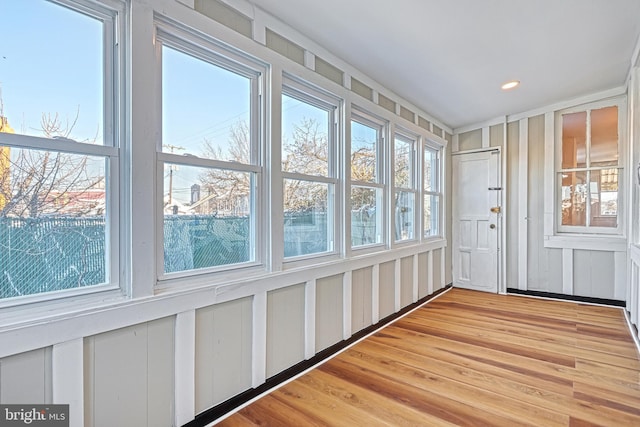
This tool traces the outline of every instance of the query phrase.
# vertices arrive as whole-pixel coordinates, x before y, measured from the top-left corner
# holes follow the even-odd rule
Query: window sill
[[[556,235],[552,236],[545,236],[544,241],[544,247],[547,248],[590,250],[611,251],[622,252],[626,251],[628,246],[626,237],[622,236],[605,236],[583,235]]]

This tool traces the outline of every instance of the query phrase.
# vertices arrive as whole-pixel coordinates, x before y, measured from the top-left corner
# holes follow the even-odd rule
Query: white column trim
[[[195,364],[195,342],[196,314],[195,309],[176,314],[175,326],[174,377],[174,391],[175,419],[176,425],[183,425],[193,420],[195,416],[195,377],[196,373]]]
[[[82,427],[84,424],[84,350],[84,342],[83,338],[78,338],[73,340],[53,345],[52,350],[52,404],[69,404],[69,427]]]
[[[434,275],[433,266],[433,251],[431,250],[427,252],[427,295],[429,295],[433,294],[434,290],[433,275]]]
[[[257,293],[253,296],[252,339],[252,387],[257,387],[266,381],[266,365],[267,343],[267,291]]]
[[[519,137],[518,180],[518,279],[518,289],[522,290],[526,290],[528,286],[528,241],[527,237],[528,231],[528,117],[519,121]]]
[[[380,298],[379,283],[379,264],[374,264],[372,268],[372,324],[376,324],[380,319],[380,313],[379,315],[380,307],[379,302]]]
[[[543,183],[544,187],[544,219],[544,236],[553,236],[554,232],[555,190],[555,154],[555,112],[547,112],[544,117],[545,132],[544,141],[544,179]]]
[[[569,295],[573,295],[574,280],[573,267],[573,249],[569,248],[563,248],[562,251],[562,261],[563,271],[562,275],[563,281],[563,294]]]
[[[402,286],[401,263],[401,258],[397,258],[394,262],[394,307],[396,313],[401,309],[401,290]]]
[[[351,337],[352,333],[352,271],[348,271],[343,274],[343,339],[347,339]]]
[[[499,263],[500,267],[499,271],[498,292],[503,294],[506,293],[507,283],[507,244],[506,219],[511,217],[511,207],[507,202],[507,197],[509,190],[509,183],[507,169],[509,156],[508,147],[508,128],[506,115],[502,124],[503,128],[503,138],[501,150],[500,181],[500,186],[502,187],[501,196],[501,201],[502,211],[500,217],[500,242]]]
[[[446,285],[445,261],[445,251],[443,247],[442,249],[440,249],[441,253],[440,262],[440,289],[443,289]]]
[[[316,351],[316,279],[305,282],[305,359],[309,359],[315,355]]]
[[[281,97],[282,93],[282,68],[272,64],[270,72],[270,89],[268,102],[271,107],[266,110],[271,117],[267,117],[269,142],[269,151],[266,155],[265,162],[266,167],[265,180],[270,181],[267,187],[271,189],[264,203],[266,211],[264,217],[268,217],[267,212],[271,213],[271,221],[262,223],[266,230],[270,230],[268,236],[284,236],[283,191],[283,180],[281,171],[282,109]],[[271,238],[267,245],[268,250],[264,257],[267,266],[271,266],[272,271],[281,271],[283,263],[284,245],[282,238]]]
[[[413,269],[412,273],[412,302],[416,303],[419,299],[419,254],[414,254],[412,259],[413,263],[412,265]]]

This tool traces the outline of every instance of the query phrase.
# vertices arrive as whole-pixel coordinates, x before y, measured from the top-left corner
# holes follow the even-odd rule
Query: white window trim
[[[390,196],[390,212],[394,212],[390,220],[391,225],[390,232],[391,240],[394,246],[410,244],[420,241],[420,235],[422,230],[421,209],[423,204],[418,199],[420,194],[419,189],[421,184],[417,182],[418,177],[422,177],[422,160],[418,154],[420,152],[420,136],[396,126],[394,132],[391,145],[391,174],[390,178],[391,182],[392,192]],[[413,204],[413,237],[405,239],[397,239],[395,236],[395,204],[396,194],[400,192],[413,194],[414,201]],[[410,157],[411,169],[410,185],[406,187],[400,187],[396,186],[395,179],[396,166],[395,149],[396,139],[399,139],[406,143],[411,143],[411,153]]]
[[[380,242],[370,244],[354,246],[351,245],[352,229],[345,230],[349,253],[356,255],[361,255],[387,249],[389,232],[388,198],[386,168],[386,159],[389,157],[385,149],[385,143],[390,125],[388,121],[377,117],[356,106],[352,105],[351,110],[351,116],[348,122],[350,127],[352,120],[377,131],[378,139],[376,142],[376,180],[371,182],[355,180],[351,179],[351,142],[349,142],[348,152],[345,156],[345,169],[346,181],[345,198],[350,200],[351,194],[351,188],[354,186],[374,189],[382,191],[382,205],[376,208],[380,210],[382,217],[380,221]],[[345,211],[345,215],[350,215],[350,203],[345,202],[348,208]]]
[[[544,178],[544,247],[553,248],[566,248],[600,250],[626,250],[626,197],[627,191],[624,180],[627,173],[627,149],[628,145],[627,130],[627,95],[622,95],[575,106],[560,110],[545,113],[544,159],[545,163]],[[617,229],[596,227],[576,227],[575,232],[567,232],[559,226],[559,218],[560,212],[557,208],[558,199],[557,188],[557,174],[560,167],[561,157],[561,146],[559,142],[561,137],[561,131],[558,118],[561,114],[596,109],[614,105],[618,106],[619,152],[619,163],[616,168],[620,169],[618,196],[618,225]]]
[[[421,151],[422,156],[420,161],[421,165],[420,175],[422,179],[420,185],[422,197],[420,203],[420,240],[425,241],[430,241],[434,239],[441,239],[444,237],[443,222],[444,202],[443,186],[444,182],[443,175],[444,147],[427,139],[423,138]],[[437,233],[433,235],[425,236],[424,211],[424,196],[438,196],[437,225]],[[432,181],[432,190],[427,190],[424,187],[424,175],[425,171],[424,154],[425,150],[429,150],[436,153],[437,162],[436,160],[435,185]],[[437,190],[433,190],[434,186]]]
[[[328,237],[328,251],[287,257],[282,252],[282,261],[283,269],[291,269],[339,258],[343,244],[343,233],[341,233],[343,221],[342,213],[342,195],[340,167],[342,143],[339,130],[342,126],[342,112],[344,103],[342,99],[320,88],[314,86],[294,76],[283,72],[281,94],[295,99],[326,111],[329,113],[328,146],[328,167],[327,176],[313,175],[295,172],[284,172],[280,164],[280,175],[283,189],[285,180],[298,180],[324,184],[328,185],[327,227],[329,231]],[[271,237],[284,239],[284,234],[282,237],[273,236]],[[282,153],[282,146],[280,142],[279,146]],[[284,251],[284,244],[281,249]],[[281,206],[282,211],[285,206]]]
[[[123,180],[120,154],[126,139],[125,119],[123,106],[126,95],[123,82],[126,56],[126,39],[127,5],[121,0],[105,0],[102,4],[81,0],[50,0],[50,2],[69,8],[73,11],[102,21],[103,25],[102,45],[104,49],[103,58],[103,145],[88,144],[69,140],[56,140],[28,135],[0,133],[0,144],[23,149],[32,149],[91,156],[103,157],[105,161],[105,173],[107,193],[105,216],[105,248],[106,282],[79,288],[35,294],[0,300],[0,308],[10,317],[14,317],[18,321],[42,310],[52,313],[69,310],[64,306],[73,300],[78,308],[100,304],[106,299],[118,300],[124,297],[128,288],[127,283],[123,283],[122,278],[129,276],[121,273],[121,266],[126,266],[125,247],[126,234],[121,227],[120,217],[127,210],[120,202]],[[52,308],[55,303],[59,304],[56,309]]]
[[[186,156],[162,151],[162,134],[159,130],[156,145],[156,216],[156,271],[157,279],[156,290],[160,291],[169,290],[184,283],[187,279],[203,276],[211,283],[211,278],[216,283],[241,275],[263,273],[266,267],[266,225],[264,220],[266,213],[263,188],[265,188],[265,141],[260,124],[264,122],[263,115],[266,110],[264,93],[267,65],[237,50],[199,33],[162,15],[154,15],[154,24],[156,31],[157,84],[158,104],[157,111],[159,128],[162,129],[162,47],[166,46],[179,52],[250,79],[251,83],[250,117],[251,159],[249,164],[205,158],[192,155]],[[256,177],[251,204],[251,245],[253,256],[252,260],[245,262],[165,273],[164,268],[164,242],[163,175],[164,167],[167,163],[198,167],[218,169],[252,174]]]

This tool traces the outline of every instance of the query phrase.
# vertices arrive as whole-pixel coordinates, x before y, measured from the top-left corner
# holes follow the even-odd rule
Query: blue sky
[[[73,12],[64,7],[39,0],[0,0],[0,85],[5,115],[16,132],[32,135],[41,135],[40,124],[43,113],[58,114],[62,121],[72,123],[78,114],[78,122],[69,137],[79,141],[94,141],[98,133],[98,143],[102,143],[103,122],[102,93],[102,50],[96,47],[102,45],[102,25],[100,21]]]
[[[103,143],[103,34],[102,21],[43,0],[0,0],[0,87],[3,104],[3,114],[17,133],[42,136],[41,121],[43,114],[58,115],[63,125],[78,120],[69,137],[77,141]],[[203,156],[202,142],[206,139],[224,150],[229,139],[231,126],[249,121],[249,80],[245,77],[168,48],[163,48],[163,143],[181,147],[176,153]],[[320,119],[322,111],[285,97],[283,105],[283,138],[290,141],[294,124],[305,118]],[[187,189],[197,181],[197,175],[174,172],[174,192],[189,195]]]

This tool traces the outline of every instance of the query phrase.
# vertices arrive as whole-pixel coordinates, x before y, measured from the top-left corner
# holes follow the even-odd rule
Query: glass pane
[[[378,130],[356,121],[351,121],[351,179],[363,182],[378,182],[376,173],[377,165],[377,152]]]
[[[423,236],[426,237],[436,236],[439,235],[438,224],[439,211],[438,207],[439,201],[439,196],[433,195],[424,195],[424,204],[423,221],[424,225]]]
[[[586,226],[587,181],[587,172],[568,172],[562,173],[560,177],[561,181],[562,225],[573,226]]]
[[[618,166],[618,108],[615,106],[609,107],[591,111],[591,134],[590,157],[590,167],[601,166]]]
[[[330,236],[332,232],[327,216],[329,209],[331,185],[309,181],[284,179],[284,257],[291,257],[326,252],[332,250],[332,240]]]
[[[606,169],[608,170],[591,171],[590,188],[590,201],[591,205],[590,226],[599,227],[617,227],[618,199],[618,169]]]
[[[254,260],[252,199],[255,180],[251,173],[220,169],[164,164],[164,269],[166,273],[248,262]]]
[[[408,139],[396,137],[394,147],[394,155],[395,187],[410,188],[414,188],[413,177],[413,148],[414,142]]]
[[[251,79],[165,46],[162,49],[162,152],[181,154],[188,154],[213,159],[249,164],[251,160],[250,139],[250,113]]]
[[[381,210],[383,205],[382,198],[382,189],[353,186],[351,190],[351,233],[352,247],[373,244],[382,243],[382,217]]]
[[[329,172],[328,147],[328,137],[331,124],[329,111],[283,94],[282,117],[282,132],[283,136],[282,147],[282,171],[293,172],[311,175],[328,176]]]
[[[438,160],[437,151],[429,148],[425,148],[424,153],[424,191],[431,191],[438,192],[437,170]]]
[[[2,43],[0,59],[0,115],[4,123],[0,124],[19,134],[64,139],[93,144],[104,144],[103,102],[104,78],[103,22],[47,1],[33,0],[28,1],[3,1],[0,10],[0,39]]]
[[[570,113],[562,115],[562,169],[568,169],[580,167],[586,167],[586,142],[587,112]]]
[[[106,160],[102,157],[4,147],[0,146],[0,299],[89,286],[107,282],[106,247]]]
[[[414,239],[414,214],[415,198],[414,193],[401,191],[396,193],[395,208],[395,236],[396,240],[405,240]]]

